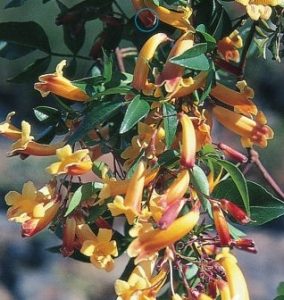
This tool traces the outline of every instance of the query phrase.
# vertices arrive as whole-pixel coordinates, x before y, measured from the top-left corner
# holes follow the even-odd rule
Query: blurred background
[[[60,244],[59,240],[48,230],[30,239],[21,239],[19,225],[7,222],[4,195],[11,190],[21,191],[23,183],[32,179],[38,188],[49,180],[43,169],[51,163],[52,158],[38,158],[30,157],[24,161],[17,157],[6,158],[10,145],[4,138],[0,137],[0,244],[0,300],[61,300],[65,299],[78,300],[115,299],[113,287],[114,280],[119,277],[126,262],[126,257],[119,258],[114,271],[109,274],[98,270],[90,264],[81,263],[69,258],[64,258],[57,254],[51,254],[46,249]],[[280,186],[284,187],[284,165],[283,154],[284,136],[283,132],[284,124],[284,79],[283,75],[284,65],[275,62],[269,59],[251,59],[247,69],[248,84],[255,89],[256,94],[255,101],[265,112],[269,121],[269,125],[275,130],[275,139],[270,141],[267,148],[260,151],[261,158],[265,166],[269,170]],[[241,228],[255,241],[259,251],[257,255],[245,253],[238,251],[239,262],[247,278],[253,300],[272,300],[276,295],[276,289],[279,282],[284,280],[284,219],[281,218],[267,225],[257,228]],[[36,58],[40,58],[42,54],[37,52],[33,52],[22,59],[8,60],[0,58],[0,121],[4,120],[8,112],[17,111],[14,121],[18,126],[23,119],[29,121],[38,135],[41,129],[35,121],[32,111],[33,106],[52,104],[52,97],[43,99],[38,92],[33,90],[33,83],[21,84],[7,83],[6,79],[14,76]],[[59,12],[58,6],[55,1],[51,1],[44,5],[38,0],[29,0],[20,8],[3,9],[7,1],[0,0],[0,22],[33,20],[42,25],[48,33],[52,32],[50,39],[52,50],[61,53],[70,53],[64,46],[62,42],[63,37],[62,28],[55,25],[54,21]],[[100,30],[100,22],[87,22],[86,29],[90,37],[85,43],[79,54],[88,56],[93,40]],[[216,130],[216,141],[227,141],[231,135],[219,126]],[[75,77],[79,78],[91,65],[88,61],[80,60]],[[259,173],[255,168],[248,175],[266,186]],[[60,58],[56,57],[52,61],[48,71],[52,73]],[[238,138],[229,142],[242,152]],[[70,7],[79,1],[61,1]],[[125,0],[117,1],[129,12],[132,7],[125,7]]]

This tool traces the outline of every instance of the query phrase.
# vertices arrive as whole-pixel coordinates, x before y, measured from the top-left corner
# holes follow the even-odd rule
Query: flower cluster
[[[21,223],[23,236],[30,237],[49,226],[61,233],[62,243],[59,248],[62,255],[77,258],[79,253],[96,267],[110,272],[115,266],[115,258],[126,252],[129,258],[128,270],[114,284],[118,300],[156,299],[163,293],[172,300],[191,299],[249,300],[249,294],[245,279],[233,253],[233,248],[255,253],[256,249],[253,241],[237,233],[233,222],[243,225],[254,222],[250,215],[249,195],[246,180],[238,167],[250,163],[247,156],[220,141],[214,133],[214,128],[219,122],[232,133],[240,137],[242,146],[250,152],[255,146],[266,147],[269,139],[273,139],[273,131],[268,125],[264,113],[260,111],[254,101],[254,92],[243,78],[233,78],[236,87],[219,75],[231,71],[246,53],[240,33],[236,30],[227,36],[222,36],[217,40],[201,26],[196,27],[194,9],[188,5],[163,7],[149,0],[131,0],[136,11],[145,11],[138,16],[145,26],[153,23],[153,15],[171,29],[155,32],[141,45],[132,73],[108,71],[110,60],[104,52],[107,66],[99,75],[75,81],[63,77],[66,60],[59,63],[54,74],[41,75],[33,87],[40,92],[42,97],[52,94],[60,98],[62,110],[58,115],[58,122],[64,123],[65,129],[64,137],[55,143],[44,144],[31,135],[31,124],[22,120],[20,129],[12,123],[13,111],[0,125],[0,135],[13,141],[8,156],[18,155],[22,158],[29,156],[51,156],[56,160],[44,170],[51,176],[50,182],[38,191],[31,181],[24,183],[22,193],[11,191],[4,198],[9,208],[7,214],[9,220]],[[246,8],[248,16],[254,20],[270,18],[272,7],[279,5],[279,1],[239,1]],[[230,194],[231,183],[238,192]],[[106,162],[101,160],[102,154],[108,154]],[[119,229],[116,223],[117,217],[121,220]],[[116,86],[118,80],[122,85]]]

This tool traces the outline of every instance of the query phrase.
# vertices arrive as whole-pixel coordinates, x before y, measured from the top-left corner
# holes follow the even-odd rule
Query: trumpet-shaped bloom
[[[89,96],[83,91],[79,88],[72,84],[72,82],[63,76],[63,69],[66,65],[66,60],[63,60],[57,65],[55,73],[42,75],[38,78],[40,82],[35,83],[34,88],[41,93],[42,97],[46,97],[50,93],[57,95],[70,100],[79,101],[85,101],[89,99]]]
[[[256,120],[251,119],[247,117],[224,108],[216,105],[213,109],[213,113],[216,119],[224,126],[233,132],[241,136],[241,142],[244,147],[250,147],[255,144],[263,148],[267,146],[267,140],[273,138],[273,132],[271,128],[266,125],[266,120],[262,113],[256,116]]]
[[[8,206],[12,206],[8,209],[7,216],[10,221],[14,221],[22,224],[22,237],[28,237],[32,236],[46,227],[52,220],[55,216],[59,208],[60,204],[58,200],[55,191],[55,187],[53,183],[48,184],[41,189],[37,190],[31,180],[23,185],[22,194],[15,191],[11,191],[5,196],[5,200]]]
[[[217,203],[212,203],[212,209],[214,222],[216,230],[218,234],[220,240],[221,246],[229,246],[231,242],[231,239],[228,224],[221,209]]]
[[[257,108],[251,100],[254,96],[254,91],[249,87],[247,85],[245,81],[239,81],[236,86],[239,88],[240,92],[231,89],[221,84],[217,83],[217,85],[211,90],[210,95],[222,102],[233,107],[235,112],[238,112],[248,116],[257,114]]]
[[[237,0],[235,1],[245,6],[246,8],[247,13],[251,19],[256,21],[260,19],[268,20],[271,16],[272,10],[271,6],[283,5],[284,4],[283,0]]]
[[[145,175],[146,165],[144,161],[140,161],[129,183],[129,187],[128,187],[124,200],[120,195],[115,198],[113,203],[107,204],[113,216],[117,216],[122,214],[126,214],[125,215],[129,224],[133,224],[136,217],[140,214],[142,207],[142,202],[143,192],[145,180]]]
[[[224,60],[229,61],[239,62],[240,57],[238,49],[243,47],[243,44],[242,39],[237,30],[234,30],[230,35],[225,37],[219,41],[218,41],[217,45],[219,54]]]
[[[92,162],[88,154],[90,152],[86,149],[77,150],[72,154],[72,149],[70,145],[67,145],[62,148],[56,150],[56,154],[60,161],[52,164],[46,169],[51,175],[58,175],[66,173],[70,175],[80,175],[89,172],[92,168]]]
[[[230,292],[231,298],[229,299],[236,299],[249,300],[249,294],[247,286],[246,281],[237,263],[237,260],[233,254],[231,254],[229,248],[223,248],[221,253],[216,256],[216,259],[219,263],[224,269],[226,276],[227,281],[229,285]]]
[[[11,123],[11,119],[15,114],[15,112],[10,112],[7,116],[5,120],[6,121],[1,122],[0,125],[0,135],[4,135],[3,136],[12,140],[16,140],[20,138],[22,133],[21,130],[16,127],[12,124]]]
[[[188,168],[192,168],[193,167],[195,163],[196,143],[196,139],[195,130],[192,122],[189,116],[184,113],[182,113],[180,117],[180,120],[182,128],[182,133],[181,154],[181,163],[184,167]]]
[[[221,299],[222,300],[231,300],[232,298],[231,296],[229,287],[228,283],[223,280],[219,279],[217,281],[216,279],[216,284],[220,293]]]
[[[21,134],[19,138],[16,142],[12,144],[12,148],[8,155],[11,156],[19,154],[29,155],[42,156],[47,156],[54,155],[58,149],[64,145],[64,143],[52,144],[53,145],[45,144],[41,144],[33,141],[34,137],[30,135],[31,131],[31,126],[28,122],[24,121],[22,121],[22,129]]]
[[[191,25],[189,21],[189,19],[192,13],[192,9],[189,7],[182,7],[180,12],[172,11],[166,8],[167,7],[159,6],[155,5],[152,1],[147,0],[143,0],[146,7],[150,8],[155,11],[161,21],[174,27],[186,32],[189,31],[194,31],[194,29]]]
[[[135,267],[128,280],[126,281],[118,279],[115,283],[115,291],[118,296],[116,300],[132,300],[136,299],[143,300],[155,300],[158,293],[165,283],[167,272],[163,269],[156,275],[152,275],[152,268],[148,265],[152,264],[152,261],[148,261],[142,263]]]
[[[116,241],[111,240],[112,236],[112,230],[108,229],[104,229],[100,228],[97,235],[92,232],[87,224],[78,225],[81,237],[84,236],[85,239],[80,250],[81,253],[89,257],[92,264],[100,269],[104,269],[108,272],[112,270],[114,266],[114,262],[113,257],[116,257],[118,254],[117,246],[116,245]]]
[[[182,77],[184,73],[184,67],[171,63],[170,60],[172,57],[179,56],[187,50],[192,48],[194,42],[193,40],[194,38],[192,33],[187,32],[178,39],[173,47],[170,52],[162,71],[159,75],[156,80],[156,84],[160,85],[164,84],[166,92],[173,92],[177,88],[178,84],[184,85],[183,79]]]
[[[141,261],[161,250],[174,243],[182,238],[192,230],[197,223],[199,219],[199,211],[196,207],[190,211],[190,212],[179,218],[174,221],[168,228],[164,230],[160,229],[155,229],[145,232],[139,232],[138,236],[129,246],[127,252],[130,257],[137,257],[136,262]]]

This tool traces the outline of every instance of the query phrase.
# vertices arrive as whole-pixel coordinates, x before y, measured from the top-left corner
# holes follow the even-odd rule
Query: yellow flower
[[[159,75],[156,80],[156,84],[165,86],[165,90],[170,93],[174,91],[177,88],[178,84],[184,85],[182,77],[184,73],[184,67],[174,64],[169,61],[172,57],[179,56],[187,50],[192,48],[194,41],[194,37],[192,33],[187,32],[178,39],[173,47],[170,52],[162,71]]]
[[[183,299],[179,294],[175,293],[174,295],[173,293],[171,300],[183,300]]]
[[[216,284],[220,293],[221,299],[222,300],[231,300],[232,298],[230,293],[230,289],[228,283],[221,279],[217,279],[219,280],[216,280]]]
[[[164,42],[168,41],[168,36],[163,33],[157,33],[148,39],[140,51],[138,57],[135,67],[133,78],[132,86],[138,91],[145,90],[147,95],[148,94],[154,91],[156,87],[148,82],[148,76],[150,68],[149,67],[149,63],[153,57],[159,45]]]
[[[181,153],[181,165],[182,165],[187,168],[191,168],[193,167],[195,163],[196,143],[196,136],[194,127],[190,117],[184,113],[183,112],[180,116],[180,120],[182,128],[182,132]]]
[[[221,57],[222,58],[227,61],[239,62],[240,58],[239,51],[236,49],[242,48],[243,44],[242,39],[237,30],[234,30],[230,35],[225,37],[219,41],[218,40],[217,46],[218,52]]]
[[[247,86],[246,81],[240,81],[235,85],[239,88],[240,92],[231,89],[219,83],[211,90],[210,95],[222,102],[233,107],[235,112],[241,113],[247,116],[256,115],[258,111],[256,106],[251,100],[254,96],[254,90]]]
[[[70,100],[79,101],[85,101],[89,99],[89,96],[83,91],[79,88],[72,84],[72,82],[63,76],[63,69],[66,65],[66,60],[63,60],[57,65],[55,73],[42,75],[38,78],[40,82],[35,83],[34,88],[41,93],[42,97],[46,97],[50,93],[57,95]]]
[[[53,183],[48,184],[41,189],[37,190],[31,180],[23,185],[22,194],[15,191],[11,191],[5,196],[5,200],[7,205],[11,206],[7,212],[7,216],[9,221],[14,221],[22,224],[22,237],[28,237],[32,236],[46,227],[52,220],[55,216],[59,208],[60,204],[55,191],[55,187]]]
[[[273,138],[273,132],[271,128],[266,125],[266,119],[261,111],[259,112],[255,120],[251,119],[247,117],[224,108],[216,105],[213,109],[213,113],[217,120],[224,126],[233,132],[241,136],[241,140],[243,147],[250,147],[255,144],[263,148],[267,146],[267,140]]]
[[[118,296],[116,300],[130,300],[134,299],[145,300],[156,300],[157,294],[163,286],[165,282],[167,273],[163,268],[157,275],[152,275],[153,272],[152,261],[148,261],[142,263],[135,267],[128,280],[129,281],[119,280],[121,279],[116,280],[115,285],[115,291]]]
[[[139,232],[138,236],[129,246],[127,252],[130,257],[137,257],[136,260],[137,263],[143,260],[161,250],[174,243],[182,238],[192,230],[197,223],[199,219],[199,211],[196,207],[190,211],[190,212],[179,218],[174,221],[167,229],[163,230],[159,229],[155,229],[145,232]]]
[[[247,13],[251,19],[256,21],[260,19],[268,20],[271,16],[272,10],[271,6],[283,5],[283,0],[237,0],[235,1],[245,6],[246,8]]]
[[[118,254],[117,246],[116,245],[116,241],[111,240],[112,236],[112,230],[108,229],[104,229],[100,228],[97,235],[93,233],[87,224],[78,225],[81,237],[84,236],[85,239],[80,250],[81,253],[89,257],[92,264],[100,269],[104,269],[108,272],[112,270],[114,266],[114,262],[113,257],[116,257]]]
[[[70,145],[67,145],[62,148],[56,150],[56,154],[60,161],[52,164],[46,169],[51,175],[58,175],[66,173],[70,175],[80,175],[89,172],[92,168],[92,162],[88,154],[90,152],[86,149],[77,150],[72,154],[72,149]]]
[[[47,156],[54,155],[58,149],[64,145],[64,143],[60,143],[51,145],[47,144],[41,144],[33,141],[34,137],[30,135],[31,131],[31,126],[28,122],[24,121],[22,121],[21,126],[22,126],[22,130],[19,138],[16,142],[12,144],[12,148],[8,155],[11,156],[19,154],[29,155],[42,156]]]
[[[249,300],[249,295],[247,285],[244,277],[237,263],[237,260],[233,254],[231,254],[229,248],[223,248],[221,253],[216,256],[216,259],[219,263],[224,269],[226,276],[227,281],[229,285],[231,299],[236,299]]]
[[[203,293],[199,294],[199,295],[197,299],[198,300],[214,300],[212,298],[207,295]]]
[[[145,6],[152,9],[157,14],[159,19],[163,22],[181,30],[186,32],[189,31],[194,31],[194,29],[190,24],[189,19],[192,13],[192,9],[191,8],[187,6],[181,8],[181,11],[172,11],[162,6],[156,6],[152,1],[148,0],[144,0],[144,2]]]
[[[15,114],[15,112],[10,112],[7,116],[5,120],[6,121],[1,122],[0,125],[0,135],[4,135],[3,136],[12,140],[16,140],[20,138],[21,136],[21,130],[11,124],[11,119]]]
[[[122,214],[126,214],[125,215],[129,224],[133,224],[136,217],[141,213],[143,192],[145,180],[145,176],[146,164],[144,161],[140,161],[129,183],[126,194],[124,199],[120,196],[116,196],[113,203],[108,204],[108,208],[109,208],[113,216],[117,216]]]
[[[131,146],[127,147],[121,154],[121,157],[127,161],[124,164],[124,169],[128,169],[139,155],[142,150],[146,148],[146,154],[147,158],[152,159],[157,156],[161,154],[165,149],[165,145],[163,142],[165,135],[165,130],[160,126],[157,130],[153,125],[149,125],[140,121],[138,124],[138,136],[133,137],[131,142]]]

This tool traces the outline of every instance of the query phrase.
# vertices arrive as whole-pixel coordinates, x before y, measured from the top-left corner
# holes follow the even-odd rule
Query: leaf
[[[185,275],[187,280],[189,280],[193,278],[197,273],[199,270],[198,266],[195,264],[190,264],[192,265],[188,265],[188,267],[186,269]]]
[[[41,123],[46,124],[52,124],[57,123],[61,115],[59,111],[56,109],[52,107],[46,106],[39,106],[33,109],[33,110],[36,117]]]
[[[158,161],[159,166],[168,166],[174,163],[180,159],[179,153],[177,151],[173,150],[166,150],[159,156]]]
[[[140,98],[140,95],[137,95],[131,102],[128,106],[123,120],[121,124],[119,133],[122,134],[128,131],[135,125],[143,118],[148,114],[150,110],[150,106],[147,101],[144,100]]]
[[[28,47],[20,45],[15,44],[13,43],[9,43],[5,41],[0,41],[0,57],[2,57],[6,59],[13,60],[19,58],[28,54],[34,51],[35,49]]]
[[[91,100],[99,99],[100,98],[104,96],[110,95],[121,94],[119,95],[128,94],[131,90],[132,88],[129,86],[119,86],[117,87],[109,88],[102,92],[97,93],[94,95],[93,95]]]
[[[229,223],[228,224],[230,233],[234,239],[238,239],[246,236],[246,234],[234,226]]]
[[[170,148],[172,144],[175,137],[176,132],[178,123],[176,110],[174,106],[168,103],[163,103],[163,122],[165,133],[165,135],[166,145],[168,149]]]
[[[243,201],[244,206],[249,216],[250,213],[250,202],[248,190],[246,180],[244,176],[240,170],[232,163],[224,160],[219,159],[215,159],[215,162],[221,166],[229,173],[237,188],[238,189]]]
[[[18,83],[29,82],[33,82],[37,80],[39,75],[40,75],[45,72],[49,65],[51,60],[51,56],[49,56],[42,58],[38,59],[29,65],[20,73],[13,77],[8,78],[7,81],[10,82]]]
[[[281,296],[278,296],[272,300],[284,300],[284,295],[279,295]]]
[[[197,193],[202,203],[203,208],[206,210],[209,208],[210,204],[206,196],[209,196],[209,184],[206,176],[204,172],[199,166],[195,165],[191,171],[190,181]]]
[[[124,104],[125,103],[120,100],[118,101],[106,101],[101,103],[101,102],[94,106],[86,115],[73,135],[71,135],[68,141],[69,144],[73,144],[77,141],[85,136],[90,130],[94,128],[101,123],[106,121],[119,111],[119,110]]]
[[[80,203],[92,197],[97,191],[101,189],[103,184],[98,182],[90,182],[85,184],[84,184],[77,189],[73,195],[69,203],[68,208],[64,216],[66,217],[67,216],[71,213],[78,207]]]
[[[255,182],[247,181],[248,193],[249,191],[251,218],[252,220],[251,225],[261,225],[266,223],[283,215],[284,215],[284,203],[269,192],[261,186]],[[233,181],[231,179],[227,179],[227,180],[220,182],[215,188],[212,195],[216,198],[225,198],[240,206],[240,207],[244,207],[241,195]]]
[[[284,296],[284,282],[280,282],[278,285],[277,290],[277,295],[280,296]]]
[[[108,170],[107,174],[109,177],[113,177],[113,174],[109,171],[110,169],[108,165],[106,163],[99,160],[93,162],[92,170],[95,174],[96,175],[100,178],[103,178],[103,172],[104,174],[105,170]]]
[[[201,24],[197,26],[196,31],[207,44],[207,51],[209,51],[209,52],[215,49],[216,45],[216,39],[211,35],[206,32],[206,29],[204,24]]]
[[[18,7],[23,5],[26,1],[27,0],[11,0],[9,3],[4,6],[4,9],[15,7]]]
[[[215,66],[212,60],[209,61],[210,67],[208,73],[208,75],[206,79],[206,83],[202,94],[200,98],[200,104],[202,104],[206,99],[209,95],[211,91],[213,85],[215,85]]]
[[[78,261],[83,262],[90,263],[90,257],[84,255],[77,250],[74,250],[74,253],[70,256],[69,257]],[[49,252],[54,253],[61,253],[61,250],[62,246],[61,245],[52,247],[45,249]]]
[[[105,200],[104,204],[102,205],[97,205],[93,207],[89,210],[89,214],[87,218],[87,223],[94,223],[98,218],[104,214],[104,212],[108,210],[108,208],[107,203],[108,203],[113,200],[107,201]]]
[[[41,26],[37,23],[32,21],[26,22],[8,22],[0,23],[0,39],[8,42],[40,50],[47,53],[50,53],[50,46],[48,38],[45,32]]]
[[[107,55],[105,51],[103,51],[103,77],[105,78],[105,82],[107,82],[111,81],[112,77],[113,61],[113,56],[111,55]]]

